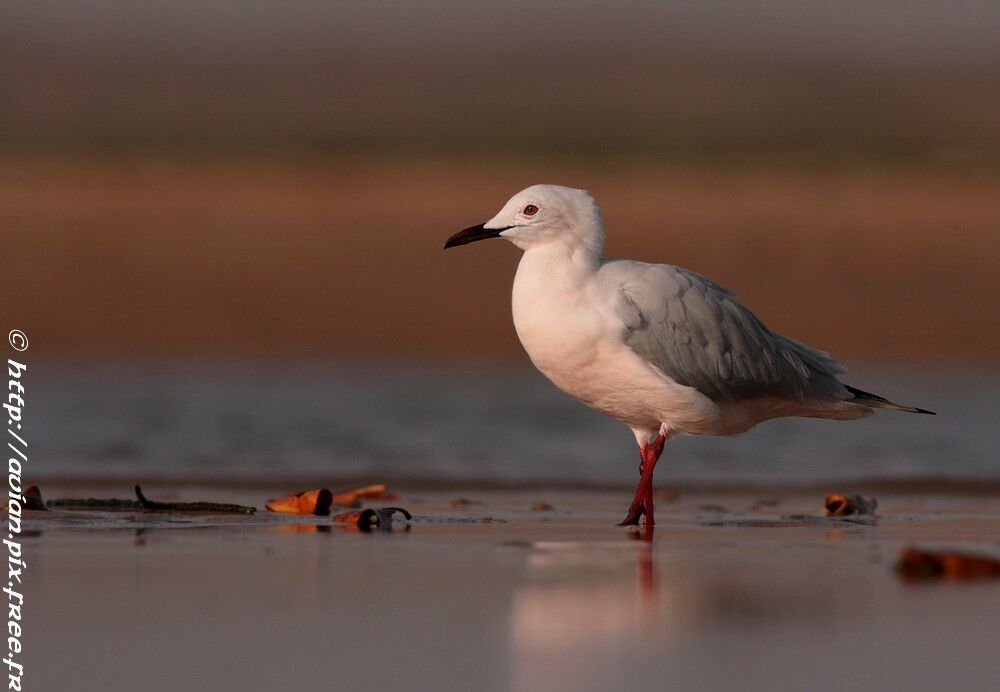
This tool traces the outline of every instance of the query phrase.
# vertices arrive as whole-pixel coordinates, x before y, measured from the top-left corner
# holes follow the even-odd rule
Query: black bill
[[[486,229],[483,224],[478,224],[467,228],[451,236],[444,244],[444,249],[464,245],[481,240],[499,237],[501,232],[508,229],[505,227],[490,229]]]

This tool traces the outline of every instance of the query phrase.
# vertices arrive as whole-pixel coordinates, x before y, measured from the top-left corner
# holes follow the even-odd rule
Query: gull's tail
[[[861,404],[870,408],[877,408],[932,415],[936,415],[935,412],[916,407],[902,405],[892,402],[885,398],[856,388],[845,384],[846,389],[855,397],[851,401]]]

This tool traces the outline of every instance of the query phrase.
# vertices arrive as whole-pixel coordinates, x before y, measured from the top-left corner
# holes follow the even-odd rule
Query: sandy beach
[[[25,526],[24,551],[29,570],[25,596],[31,625],[24,644],[31,689],[71,689],[83,680],[90,689],[287,689],[306,685],[332,689],[488,690],[591,689],[997,689],[1000,677],[995,638],[1000,582],[907,584],[892,568],[903,547],[952,548],[1000,556],[1000,497],[926,493],[881,495],[877,518],[823,518],[823,496],[815,493],[688,492],[658,501],[655,533],[616,527],[628,494],[608,491],[396,488],[399,499],[373,505],[403,505],[415,515],[409,524],[369,532],[333,525],[329,517],[296,517],[263,512],[264,501],[289,489],[176,486],[145,491],[162,499],[240,502],[261,508],[255,515],[56,511],[32,513]],[[45,497],[132,497],[127,485],[48,484]]]
[[[548,182],[589,188],[600,201],[608,230],[607,256],[679,264],[721,281],[776,330],[824,348],[850,363],[884,361],[995,363],[1000,329],[987,315],[997,292],[996,258],[1000,255],[1000,177],[990,174],[939,169],[902,170],[888,167],[818,169],[768,165],[732,167],[541,158],[529,160],[390,160],[290,158],[237,160],[108,157],[92,160],[37,157],[0,161],[0,227],[8,230],[9,281],[20,288],[10,316],[49,356],[79,358],[120,356],[212,358],[339,358],[369,360],[484,358],[521,362],[521,349],[510,326],[510,284],[518,253],[504,244],[453,255],[441,251],[442,242],[455,231],[494,213],[507,196],[531,183]]]

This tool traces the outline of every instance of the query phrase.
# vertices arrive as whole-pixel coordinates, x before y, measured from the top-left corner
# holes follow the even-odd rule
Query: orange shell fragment
[[[841,516],[873,514],[878,504],[877,499],[873,497],[865,497],[858,495],[846,495],[830,492],[826,494],[825,505],[826,512],[828,516]]]
[[[386,484],[374,484],[343,492],[333,495],[333,505],[352,507],[358,505],[361,499],[396,499],[395,494],[386,492]]]
[[[304,515],[311,515],[324,516],[329,515],[333,497],[332,492],[324,488],[315,490],[299,492],[288,497],[268,501],[265,506],[268,511]]]
[[[906,580],[930,580],[965,581],[1000,578],[1000,559],[988,556],[948,551],[933,552],[910,547],[903,551],[896,565],[896,572]]]
[[[335,494],[325,488],[299,492],[285,498],[273,499],[266,503],[266,508],[270,511],[295,514],[306,514],[326,516],[330,514],[331,505],[351,507],[359,507],[362,499],[396,499],[397,495],[386,491],[386,485],[379,483]]]

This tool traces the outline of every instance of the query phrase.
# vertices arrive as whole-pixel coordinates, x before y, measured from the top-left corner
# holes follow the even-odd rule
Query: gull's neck
[[[525,250],[519,265],[519,270],[528,269],[548,274],[561,275],[568,279],[581,278],[592,275],[600,266],[601,246],[584,246],[577,243],[554,241],[530,247]]]
[[[604,330],[604,324],[595,318],[600,310],[594,310],[595,293],[592,289],[600,264],[600,248],[582,246],[571,238],[536,244],[526,249],[519,263],[512,288],[512,313],[515,329],[522,344],[536,366],[559,386],[562,374],[573,372],[579,364],[592,356],[593,340],[589,337]]]

